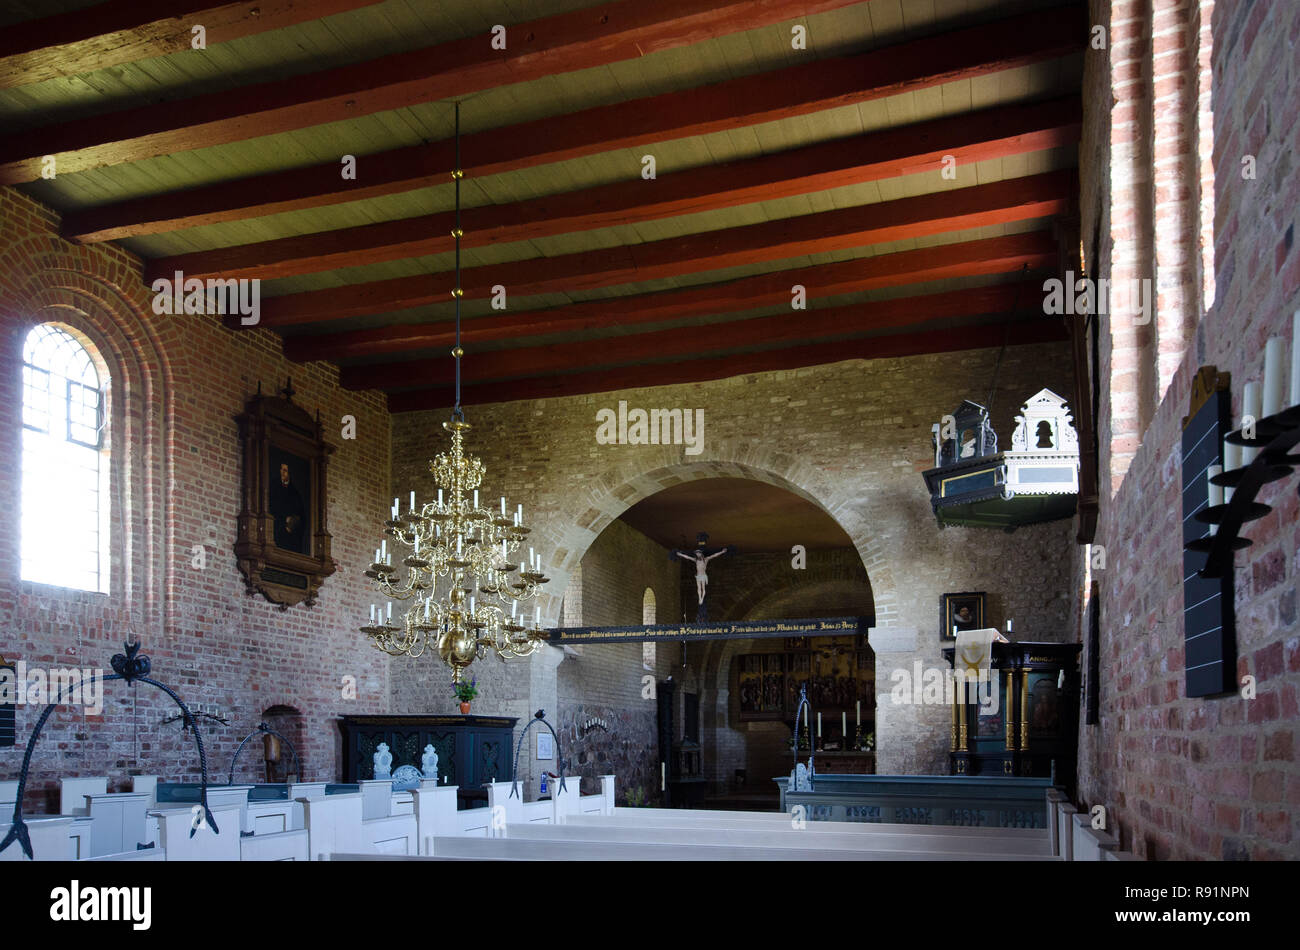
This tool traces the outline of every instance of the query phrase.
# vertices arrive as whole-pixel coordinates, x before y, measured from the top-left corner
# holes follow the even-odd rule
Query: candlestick
[[[1223,467],[1214,463],[1206,468],[1207,485],[1208,489],[1207,493],[1208,505],[1213,506],[1222,505],[1224,501],[1224,488],[1213,483],[1212,479],[1221,473]],[[1210,534],[1217,534],[1217,525],[1211,524],[1210,529]]]
[[[1266,341],[1262,403],[1262,416],[1267,417],[1274,415],[1285,408],[1283,403],[1287,382],[1283,367],[1283,341],[1281,337],[1271,337]]]
[[[1289,406],[1300,404],[1300,309],[1293,313],[1293,329],[1291,353],[1290,380],[1290,391]]]
[[[1232,471],[1241,467],[1242,455],[1242,446],[1231,443],[1223,442],[1224,471]],[[1224,503],[1230,502],[1234,492],[1233,488],[1229,487],[1224,489]]]
[[[1244,385],[1243,390],[1242,407],[1244,425],[1246,417],[1250,417],[1253,426],[1262,415],[1262,394],[1259,382],[1249,382]],[[1258,454],[1259,450],[1251,447],[1243,447],[1242,456],[1242,464],[1247,467]]]

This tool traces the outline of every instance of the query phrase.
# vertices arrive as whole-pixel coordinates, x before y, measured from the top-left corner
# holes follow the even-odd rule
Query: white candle
[[[420,548],[420,539],[417,533],[414,538],[414,554],[418,556]]]
[[[438,506],[441,507],[443,506],[443,489],[439,488],[438,491]]]
[[[501,543],[501,552],[504,560],[508,556],[507,547],[507,542],[503,539]]]
[[[381,549],[376,549],[374,557],[374,563],[379,563],[381,558]]]
[[[661,791],[666,789],[666,763],[661,761]]]
[[[523,519],[522,508],[522,504],[519,504],[517,507],[516,517],[517,515],[517,523],[522,524]]]
[[[475,607],[476,601],[475,597],[471,596],[470,601],[470,606],[469,611],[472,616],[475,612]]]
[[[475,508],[479,508],[479,492],[476,488],[473,493],[473,503]]]
[[[370,622],[373,623],[375,619],[375,605],[372,603],[370,606]]]
[[[386,539],[381,541],[381,561],[386,563],[387,561]]]
[[[392,606],[391,602],[387,602],[387,618],[390,622],[392,618]]]
[[[1210,480],[1222,472],[1222,467],[1217,464],[1212,464],[1206,468],[1208,505],[1213,506],[1223,505],[1224,501],[1224,490],[1222,486],[1216,485]],[[1217,534],[1217,525],[1210,525],[1210,534]]]
[[[1262,413],[1262,397],[1260,385],[1257,381],[1244,384],[1242,402],[1243,426],[1249,416],[1252,427],[1257,423]],[[1242,465],[1249,465],[1258,454],[1258,449],[1250,447],[1243,447],[1242,456]]]
[[[1009,635],[1012,631],[1013,627],[1012,620],[1008,617],[1006,628]]]
[[[808,714],[809,707],[806,705],[803,706],[804,724],[804,730],[806,735],[809,729]]]
[[[842,711],[842,735],[847,737],[847,723],[846,719],[847,713]]]
[[[1289,406],[1295,406],[1300,404],[1300,309],[1293,313],[1293,327],[1290,374],[1290,391]]]
[[[504,518],[506,515],[506,504],[504,496],[501,496],[500,500],[501,510],[501,516]]]
[[[1223,501],[1224,491],[1222,487],[1214,484],[1211,480],[1222,472],[1222,466],[1215,464],[1211,464],[1206,470],[1208,493],[1208,503],[1212,506],[1222,505]]]
[[[512,620],[516,618],[517,608],[518,605],[516,601],[511,601],[511,612]]]
[[[1242,446],[1226,442],[1223,443],[1224,471],[1232,471],[1241,467],[1242,453]],[[1224,489],[1224,499],[1225,503],[1230,501],[1234,492],[1233,488],[1229,487]]]
[[[535,555],[534,550],[531,546],[529,552],[529,564],[530,570],[533,568]]]
[[[535,612],[535,626],[540,626],[540,606],[537,606]]]
[[[1271,337],[1266,341],[1264,371],[1264,380],[1262,400],[1262,416],[1267,417],[1277,414],[1283,409],[1287,381],[1283,366],[1284,354],[1282,337]]]
[[[859,699],[856,703],[856,711],[855,716],[856,728],[860,729],[861,723],[860,716],[861,702]]]
[[[415,505],[415,492],[412,490],[410,493],[410,509],[413,513]]]
[[[822,738],[822,713],[819,711],[817,719],[818,723],[818,727],[817,734],[818,738]]]

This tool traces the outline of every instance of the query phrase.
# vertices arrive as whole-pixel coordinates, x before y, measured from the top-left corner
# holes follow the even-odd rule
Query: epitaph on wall
[[[326,465],[333,448],[324,441],[321,422],[294,402],[291,382],[275,396],[265,396],[260,389],[237,419],[243,451],[243,485],[235,551],[250,594],[258,592],[284,609],[296,604],[314,605],[322,581],[336,570],[327,523]]]

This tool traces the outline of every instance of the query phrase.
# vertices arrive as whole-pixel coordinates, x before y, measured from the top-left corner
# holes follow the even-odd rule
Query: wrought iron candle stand
[[[561,750],[560,738],[552,726],[545,718],[545,713],[543,709],[539,709],[521,732],[516,748],[512,776],[512,786],[509,798],[520,797],[518,790],[518,769],[519,757],[523,747],[526,736],[530,728],[540,722],[552,733],[556,746],[556,755],[559,781],[558,790],[567,792],[565,781],[565,762]]]
[[[206,793],[207,785],[206,755],[200,734],[190,711],[171,688],[149,677],[151,662],[148,656],[139,653],[140,643],[126,643],[125,654],[114,654],[110,662],[114,673],[102,677],[103,682],[121,679],[132,686],[138,681],[161,689],[177,704],[188,727],[192,728],[199,755],[201,772],[200,801],[205,822],[214,832],[218,832],[218,827],[208,805]],[[64,689],[60,689],[55,702],[46,706],[38,720],[26,747],[18,784],[12,826],[0,845],[0,853],[13,842],[17,840],[28,859],[34,859],[28,832],[22,815],[24,795],[33,751],[43,728],[52,712],[61,704]],[[195,824],[190,831],[191,839],[201,825]]]
[[[797,774],[799,746],[799,726],[801,714],[806,707],[810,709],[811,705],[806,695],[806,684],[802,684],[800,690],[800,697],[795,715],[794,740],[793,745],[794,767],[791,774],[791,782]],[[815,777],[814,761],[815,757],[815,748],[809,750],[808,769],[809,788],[811,791]]]
[[[1217,533],[1186,543],[1188,550],[1207,553],[1206,563],[1199,573],[1205,578],[1220,578],[1232,572],[1234,552],[1250,546],[1253,542],[1239,535],[1245,523],[1261,518],[1273,510],[1267,505],[1254,500],[1262,486],[1292,475],[1300,456],[1290,452],[1300,441],[1300,406],[1294,406],[1256,421],[1254,438],[1244,437],[1242,428],[1232,431],[1224,438],[1228,443],[1259,449],[1259,453],[1249,465],[1221,473],[1210,480],[1216,485],[1234,490],[1228,503],[1205,507],[1194,516],[1199,522],[1218,526]]]
[[[236,765],[243,748],[250,739],[260,735],[271,735],[276,737],[288,747],[293,756],[295,768],[293,774],[302,777],[300,761],[292,742],[276,730],[270,728],[266,722],[261,722],[256,729],[243,738],[232,757],[227,785],[234,785],[233,777]]]

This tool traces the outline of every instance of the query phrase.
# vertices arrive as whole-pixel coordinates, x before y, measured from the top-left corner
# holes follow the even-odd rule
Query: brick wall
[[[356,630],[370,596],[360,575],[387,507],[389,418],[380,396],[339,390],[336,370],[326,364],[294,365],[283,359],[278,338],[268,331],[229,332],[210,316],[155,316],[137,259],[113,245],[75,246],[57,238],[57,215],[10,188],[0,189],[0,397],[10,409],[0,423],[0,554],[0,654],[30,664],[103,668],[129,635],[139,635],[157,678],[173,686],[186,700],[224,709],[231,725],[205,728],[209,769],[224,776],[238,740],[255,728],[263,711],[279,704],[302,712],[302,760],[307,778],[335,778],[338,713],[383,711],[389,691],[387,666]],[[28,329],[44,320],[67,324],[92,342],[112,373],[109,397],[113,496],[111,594],[82,593],[21,581],[18,554],[22,345]],[[338,571],[324,582],[317,606],[281,609],[247,593],[233,554],[240,489],[240,449],[235,418],[259,384],[272,391],[291,374],[298,404],[322,412],[328,440],[338,448],[329,462],[329,525]],[[34,756],[31,803],[39,809],[57,804],[51,794],[59,776],[108,774],[112,790],[124,786],[129,773],[161,774],[168,780],[197,778],[198,757],[177,723],[162,728],[160,720],[176,711],[156,690],[109,683],[102,718],[62,708],[49,723]],[[0,776],[16,778],[25,741],[40,710],[22,706],[18,712],[20,745],[0,753]],[[241,773],[251,779],[260,772],[260,749],[241,757]],[[345,413],[356,417],[356,440],[342,440],[339,421]],[[343,676],[356,677],[356,700],[342,699]],[[193,545],[205,546],[206,568],[192,568]]]
[[[1212,17],[1214,210],[1214,281],[1202,281],[1202,298],[1213,292],[1212,308],[1178,317],[1197,329],[1125,470],[1111,464],[1116,492],[1104,493],[1097,540],[1107,548],[1107,569],[1097,572],[1102,606],[1101,725],[1080,727],[1080,795],[1085,805],[1104,804],[1124,846],[1147,858],[1292,858],[1300,855],[1300,772],[1294,762],[1300,685],[1300,625],[1297,621],[1297,502],[1293,478],[1268,485],[1258,499],[1275,507],[1273,513],[1243,531],[1255,544],[1236,556],[1238,674],[1256,677],[1257,697],[1185,698],[1180,536],[1168,527],[1180,508],[1179,444],[1192,374],[1201,363],[1232,374],[1235,416],[1240,417],[1242,384],[1261,379],[1264,341],[1274,334],[1290,339],[1291,315],[1300,305],[1300,253],[1294,241],[1300,186],[1294,158],[1300,150],[1300,128],[1294,121],[1294,91],[1300,81],[1300,4],[1215,0]],[[1106,108],[1087,109],[1083,172],[1084,194],[1105,194],[1106,150],[1086,147],[1102,138]],[[1181,161],[1157,168],[1156,194],[1179,195],[1199,187],[1206,164]],[[1101,448],[1118,458],[1129,431],[1124,417],[1101,414]],[[1129,333],[1113,316],[1103,319],[1103,380],[1120,369],[1104,355]],[[1112,236],[1135,226],[1134,213],[1117,191],[1108,204]],[[1204,83],[1190,80],[1188,101],[1162,107],[1204,120]],[[1188,35],[1202,33],[1207,4],[1197,5]],[[1115,240],[1114,258],[1133,268],[1135,258]],[[1258,177],[1242,178],[1242,159],[1253,155]],[[1157,121],[1179,121],[1156,110]],[[1195,298],[1185,297],[1177,306],[1195,305]],[[1117,41],[1112,54],[1126,55]]]

